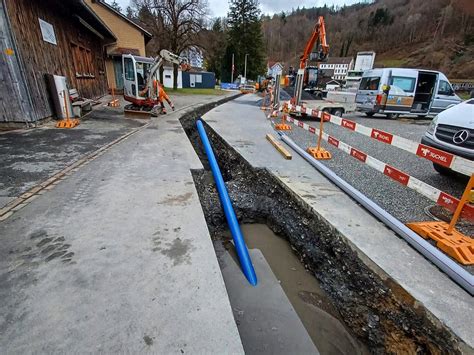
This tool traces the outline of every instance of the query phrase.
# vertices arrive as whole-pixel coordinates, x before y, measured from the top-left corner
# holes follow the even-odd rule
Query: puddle
[[[281,283],[283,289],[298,315],[311,338],[321,354],[369,354],[368,349],[355,338],[351,334],[342,322],[338,313],[316,279],[305,269],[287,241],[277,236],[265,224],[242,224],[241,229],[249,249],[258,249],[262,252],[276,277]],[[231,238],[229,232],[223,232],[222,236],[226,239]]]

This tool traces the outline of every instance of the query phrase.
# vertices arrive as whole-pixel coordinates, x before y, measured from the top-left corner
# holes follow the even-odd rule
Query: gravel
[[[430,219],[424,211],[425,207],[435,204],[420,194],[392,180],[383,174],[323,141],[323,147],[330,151],[333,158],[322,162],[337,174],[403,222],[422,221]],[[461,196],[467,182],[467,178],[455,175],[451,176],[442,176],[433,169],[432,163],[405,151],[330,123],[325,125],[325,131],[346,143],[427,183],[441,190],[457,197]],[[343,116],[364,125],[380,129],[419,142],[429,123],[429,120],[402,119],[390,120],[383,118],[369,118],[363,117],[358,114],[349,114]],[[316,146],[316,137],[305,130],[293,126],[293,130],[287,133],[296,143],[305,148],[311,145]],[[315,121],[308,123],[318,128],[319,123]]]

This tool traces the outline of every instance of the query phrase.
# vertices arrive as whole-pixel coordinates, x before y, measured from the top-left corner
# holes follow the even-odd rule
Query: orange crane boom
[[[319,16],[318,20],[316,24],[313,29],[312,35],[306,44],[303,55],[300,58],[300,69],[305,69],[307,61],[317,41],[319,40],[318,57],[317,61],[324,61],[327,57],[329,53],[329,46],[326,41],[326,35],[325,24],[323,16]]]

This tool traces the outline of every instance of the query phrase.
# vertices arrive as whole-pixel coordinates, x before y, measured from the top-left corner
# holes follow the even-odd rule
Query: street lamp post
[[[244,69],[244,74],[245,82],[246,84],[246,79],[247,63],[247,58],[249,54],[245,54]]]
[[[232,55],[232,61],[231,76],[231,83],[233,83],[234,66],[234,52]]]

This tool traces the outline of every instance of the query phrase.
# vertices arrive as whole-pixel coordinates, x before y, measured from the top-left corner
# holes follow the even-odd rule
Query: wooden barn
[[[111,31],[83,0],[0,0],[0,41],[2,48],[0,66],[0,124],[25,123],[35,122],[54,115],[54,111],[46,78],[49,73],[67,77],[68,87],[77,89],[80,96],[95,99],[108,93],[104,59],[104,47],[115,42],[116,38]]]

